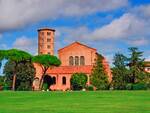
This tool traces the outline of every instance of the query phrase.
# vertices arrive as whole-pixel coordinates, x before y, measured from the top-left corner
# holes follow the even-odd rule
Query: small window
[[[39,40],[43,43],[44,43],[44,39],[42,38]]]
[[[47,35],[51,35],[51,32],[47,32]]]
[[[51,46],[49,45],[47,45],[47,47],[49,50]]]
[[[48,52],[49,55],[52,55],[50,54],[52,53]]]
[[[49,38],[48,37],[47,42],[51,42],[51,39]]]
[[[70,55],[69,60],[69,65],[72,66],[74,65],[74,61],[72,60],[74,60],[72,55],[71,57]]]
[[[65,85],[66,85],[66,77],[63,77],[62,80],[62,84]]]
[[[53,77],[53,84],[56,84],[56,77]]]
[[[75,56],[75,65],[78,66],[79,64],[79,57],[77,56]]]
[[[43,36],[44,34],[44,32],[39,33]]]

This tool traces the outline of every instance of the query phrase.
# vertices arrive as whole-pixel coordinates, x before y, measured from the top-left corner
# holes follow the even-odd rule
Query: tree
[[[61,62],[57,57],[52,55],[45,54],[43,55],[38,55],[34,57],[33,57],[32,61],[35,63],[38,63],[42,69],[43,73],[42,72],[42,76],[40,80],[40,89],[42,89],[43,84],[43,80],[45,76],[47,71],[49,68],[53,68],[54,66],[58,66],[62,63]]]
[[[126,89],[126,85],[128,81],[128,69],[126,67],[127,61],[127,57],[122,54],[118,53],[116,54],[115,55],[113,60],[114,62],[113,61],[114,67],[112,69],[113,76],[112,79],[112,84],[114,89],[118,89],[121,90]]]
[[[0,92],[3,88],[4,84],[4,76],[1,76],[0,74]]]
[[[1,69],[2,61],[5,57],[5,50],[0,50],[0,67]]]
[[[135,83],[139,80],[141,79],[139,79],[141,75],[143,76],[143,74],[140,74],[144,71],[144,61],[145,59],[140,57],[144,56],[143,55],[143,52],[141,52],[137,49],[139,48],[134,47],[130,47],[132,48],[129,48],[130,54],[130,58],[128,59],[129,61],[128,65],[130,70],[130,81],[131,83]]]
[[[33,64],[30,62],[29,61],[23,62],[18,63],[18,65],[15,69],[15,63],[12,61],[8,61],[4,67],[4,72],[6,80],[6,84],[8,84],[10,86],[13,80],[13,76],[12,76],[14,71],[16,71],[16,80],[15,89],[18,90],[31,90],[32,88],[32,84],[35,74],[35,70]]]
[[[74,73],[72,76],[70,81],[72,86],[73,90],[80,90],[84,88],[85,88],[87,82],[87,78],[88,79],[86,74],[82,73]]]
[[[3,86],[4,84],[4,78],[5,80],[4,76],[1,76],[0,74],[0,86]]]
[[[102,56],[99,54],[97,54],[97,59],[96,64],[95,64],[93,69],[92,72],[90,80],[91,80],[92,85],[94,85],[97,89],[98,90],[103,90],[108,89],[109,84],[107,75],[106,75],[103,65],[102,61],[103,63],[103,56]]]
[[[18,66],[18,64],[22,62],[23,63],[27,61],[31,61],[32,57],[30,54],[24,51],[16,49],[12,49],[8,50],[0,50],[1,55],[1,59],[6,59],[10,61],[13,61],[15,66],[14,67],[13,77],[12,90],[15,90],[16,79],[16,75],[17,71],[16,70]]]

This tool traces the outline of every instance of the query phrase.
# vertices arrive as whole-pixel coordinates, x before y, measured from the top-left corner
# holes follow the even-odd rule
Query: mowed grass
[[[150,113],[150,91],[98,91],[96,92],[0,92],[0,113]]]

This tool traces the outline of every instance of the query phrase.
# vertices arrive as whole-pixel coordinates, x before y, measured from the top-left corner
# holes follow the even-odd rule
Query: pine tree
[[[128,69],[126,68],[127,58],[122,54],[119,53],[115,54],[114,58],[113,61],[114,59],[113,65],[114,63],[114,67],[112,69],[113,76],[112,79],[112,85],[114,89],[118,89],[121,90],[126,89],[126,85],[128,81]]]
[[[129,60],[129,64],[128,64],[130,71],[130,81],[131,83],[135,83],[138,82],[141,75],[141,72],[145,71],[144,70],[144,60],[146,59],[140,58],[143,56],[143,52],[141,52],[137,49],[139,48],[134,47],[130,47],[132,48],[129,48],[130,52],[131,52],[130,57],[128,60]],[[143,77],[143,74],[142,75]]]
[[[104,70],[103,63],[102,64],[103,58],[104,57],[99,54],[97,54],[97,60],[95,65],[94,66],[91,76],[90,80],[91,80],[92,85],[94,85],[97,89],[98,90],[103,90],[108,89],[109,84],[107,75],[106,74]]]

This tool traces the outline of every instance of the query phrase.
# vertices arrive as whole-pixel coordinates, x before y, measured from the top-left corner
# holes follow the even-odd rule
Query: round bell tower
[[[54,29],[46,28],[40,28],[42,29],[38,29],[38,54],[47,54],[54,55],[54,40],[55,30]]]

